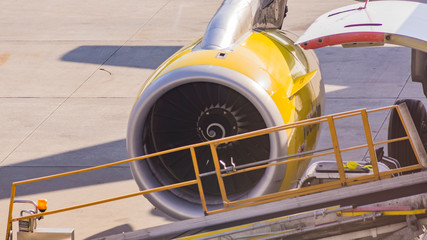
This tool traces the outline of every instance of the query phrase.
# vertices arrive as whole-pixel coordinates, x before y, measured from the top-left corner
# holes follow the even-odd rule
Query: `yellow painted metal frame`
[[[414,146],[413,140],[408,131],[406,123],[403,120],[400,110],[396,105],[372,110],[362,109],[305,120],[281,126],[274,127],[216,140],[182,147],[107,164],[69,172],[38,178],[22,181],[12,183],[9,212],[7,223],[6,240],[9,240],[9,233],[12,228],[12,223],[21,220],[39,217],[72,210],[141,195],[197,184],[199,190],[202,207],[205,214],[213,214],[239,208],[251,206],[287,198],[299,196],[337,188],[352,185],[388,178],[393,174],[414,170],[422,169],[423,167]],[[134,193],[84,204],[54,210],[50,210],[43,213],[14,218],[12,217],[16,188],[19,185],[87,172],[114,166],[134,161],[138,161],[157,156],[184,150],[189,150],[192,158],[196,179],[179,183],[141,191]],[[316,154],[308,154],[282,161],[275,161],[230,172],[221,171],[218,156],[216,151],[216,147],[221,144],[271,133],[314,124],[322,123],[323,122],[328,123],[331,135],[331,139],[333,144],[333,151]],[[298,189],[293,189],[253,198],[241,200],[233,201],[228,200],[223,178],[232,175],[277,165],[286,164],[292,162],[301,161],[328,155],[335,155],[340,178],[338,181],[330,182]],[[224,208],[210,211],[207,208],[195,152],[195,148],[209,145],[212,152],[216,176],[217,176]],[[409,140],[410,143],[416,154],[418,164],[404,167],[383,172],[379,172],[374,146],[403,140]],[[391,139],[386,141],[373,142],[367,114],[382,111],[395,109],[398,113],[406,132],[407,136],[395,139]],[[362,119],[367,144],[341,149],[336,132],[335,124],[335,120],[356,116],[360,115]],[[350,178],[346,178],[342,160],[341,153],[362,148],[368,148],[370,156],[373,173],[368,175]]]
[[[290,219],[297,216],[310,214],[316,218],[316,213],[320,210],[314,210],[295,214],[262,221],[253,223],[221,229],[207,232],[199,233],[194,235],[177,238],[176,240],[191,240],[203,238],[206,239],[222,239],[225,233],[233,234],[237,231],[241,233],[242,232],[249,229],[253,230],[261,226],[265,227],[269,223],[274,223],[279,224],[282,220]],[[377,213],[381,213],[381,216],[396,216],[417,215],[426,213],[426,209],[417,209],[413,210],[396,210],[378,211],[344,212],[342,210],[336,211],[336,215],[340,217],[367,216]],[[270,237],[279,234],[290,232],[298,231],[298,228],[291,228],[279,232],[265,233],[265,235],[254,236],[249,239],[259,239],[257,238],[265,239],[262,237]],[[334,207],[325,208],[322,210],[338,210],[341,206],[332,206]],[[238,239],[243,239],[241,235]]]
[[[424,214],[426,213],[426,209],[417,209],[413,210],[409,210],[391,211],[378,211],[376,212],[380,212],[382,216],[398,216],[411,215]],[[361,212],[338,212],[337,214],[340,216],[345,216],[343,217],[352,216],[361,216],[366,214],[373,213],[373,211],[363,211]]]

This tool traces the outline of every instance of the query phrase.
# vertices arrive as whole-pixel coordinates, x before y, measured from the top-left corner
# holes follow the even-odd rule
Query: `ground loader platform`
[[[19,223],[18,239],[74,239],[73,231],[61,232],[48,230],[41,232],[35,226],[35,222],[49,215],[147,194],[193,185],[198,187],[205,216],[141,230],[104,237],[100,239],[244,239],[306,239],[339,237],[349,239],[356,239],[401,234],[405,237],[422,234],[426,222],[427,176],[427,156],[422,142],[406,105],[393,106],[370,110],[362,109],[315,118],[280,126],[170,150],[108,164],[40,178],[13,183],[11,195],[7,230],[10,234],[5,239],[10,239],[13,235],[13,224]],[[15,199],[16,188],[24,184],[75,175],[134,161],[141,161],[151,157],[170,153],[175,151],[191,151],[196,179],[192,180],[83,204],[56,209],[46,209],[35,204],[35,210],[23,210],[20,217],[14,217],[14,205],[20,201]],[[291,131],[295,128],[305,128],[324,123],[329,130],[331,146],[323,146],[318,149],[244,165],[225,166],[218,158],[215,148],[220,144],[270,133]],[[320,164],[312,163],[317,169],[304,175],[310,178],[301,178],[300,185],[293,189],[242,200],[230,200],[227,195],[226,188],[222,179],[227,176],[297,161],[320,158]],[[383,111],[396,111],[402,123],[406,136],[384,140],[374,140],[367,115],[376,114]],[[379,150],[391,142],[408,141],[416,157],[416,164],[398,166],[385,162]],[[336,128],[336,123],[346,119],[360,122],[364,145],[349,146],[339,141],[340,130]],[[212,209],[206,205],[201,178],[210,175],[217,176],[224,208]],[[199,173],[195,151],[195,147],[210,146],[216,169],[212,172]],[[367,156],[362,162],[346,161],[345,154],[352,151],[365,151]],[[334,160],[332,165],[328,162],[322,162],[325,157]],[[306,184],[306,179],[312,179]]]
[[[336,239],[354,239],[345,233],[351,233],[358,238],[362,236],[366,237],[387,234],[398,230],[405,229],[418,235],[422,232],[422,225],[427,225],[427,216],[425,210],[427,202],[427,171],[421,172],[373,182],[292,198],[255,206],[238,209],[194,219],[185,220],[170,224],[111,236],[99,239],[111,240],[122,239],[171,239],[175,238],[192,239],[277,239],[284,237],[288,239],[311,239],[326,238],[330,239],[334,236],[342,236]],[[370,209],[354,216],[336,213],[343,212],[353,213],[352,211],[363,205],[371,205]],[[408,232],[402,230],[401,234],[408,237]],[[401,235],[394,235],[395,239],[407,239],[397,237]],[[290,225],[282,227],[287,221]],[[200,235],[195,233],[210,232]],[[190,234],[194,236],[182,237]],[[356,231],[360,235],[354,235]],[[389,208],[381,208],[385,206]]]

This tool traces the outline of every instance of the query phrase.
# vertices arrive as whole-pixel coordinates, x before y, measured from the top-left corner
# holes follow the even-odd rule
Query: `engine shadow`
[[[156,69],[160,65],[168,58],[183,46],[111,46],[104,46],[88,45],[78,47],[62,56],[60,60],[64,61],[73,62],[94,64],[116,66],[138,68]]]
[[[14,182],[57,174],[103,164],[106,164],[129,158],[126,151],[126,142],[124,139],[107,143],[40,158],[14,164],[6,165],[0,167],[0,199],[9,198],[12,184]],[[124,164],[112,167],[75,175],[63,177],[52,180],[38,182],[34,183],[19,185],[17,189],[16,196],[55,191],[99,184],[130,180],[132,177],[128,164]]]

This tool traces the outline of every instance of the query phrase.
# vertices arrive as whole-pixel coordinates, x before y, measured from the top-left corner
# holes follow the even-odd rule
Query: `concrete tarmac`
[[[125,143],[128,116],[139,89],[155,68],[181,47],[202,36],[210,19],[221,4],[222,0],[130,0],[120,1],[44,0],[36,1],[0,1],[0,217],[0,239],[4,239],[11,186],[12,182],[113,162],[127,158]],[[326,84],[326,114],[361,108],[370,109],[390,105],[398,98],[415,98],[425,100],[420,83],[411,83],[410,74],[410,50],[402,47],[387,46],[362,49],[346,49],[335,47],[316,50],[321,64],[323,77]],[[160,225],[174,220],[155,209],[142,196],[130,199],[48,216],[39,223],[39,227],[75,228],[76,239],[88,239]],[[35,200],[47,197],[50,210],[139,191],[126,165],[86,174],[20,186],[17,191],[18,198]],[[289,0],[289,12],[283,28],[300,34],[321,14],[338,7],[360,2],[352,0]],[[385,137],[387,123],[387,114],[381,114],[371,119],[371,127],[376,137]],[[353,126],[343,125],[345,131],[342,137],[352,140],[358,131]],[[30,208],[23,205],[15,205],[15,216],[20,214],[17,210]],[[365,152],[351,156],[355,158],[363,157]]]

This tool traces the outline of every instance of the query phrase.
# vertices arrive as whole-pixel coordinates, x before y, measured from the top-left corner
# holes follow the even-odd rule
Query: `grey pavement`
[[[0,238],[4,240],[11,182],[127,159],[125,140],[128,115],[140,87],[157,66],[181,47],[201,37],[210,19],[220,5],[222,0],[133,0],[118,1],[108,0],[69,0],[11,1],[0,1],[0,218]],[[410,50],[400,47],[388,46],[383,48],[349,49],[334,47],[317,50],[327,91],[327,114],[361,108],[370,109],[390,105],[398,98],[418,98],[426,102],[420,84],[410,82]],[[154,208],[142,196],[126,200],[49,216],[40,222],[39,227],[73,227],[76,231],[76,239],[87,239],[169,223],[173,220]],[[138,190],[126,165],[105,170],[19,187],[17,193],[19,199],[30,199],[47,198],[51,209],[73,205],[134,192]],[[359,2],[352,0],[289,0],[289,13],[284,25],[285,29],[301,34],[320,14],[338,7]],[[374,134],[378,139],[385,136],[388,114],[380,114],[370,119]],[[355,125],[341,124],[344,129],[340,136],[352,141],[359,134]],[[350,156],[363,157],[365,153]]]

